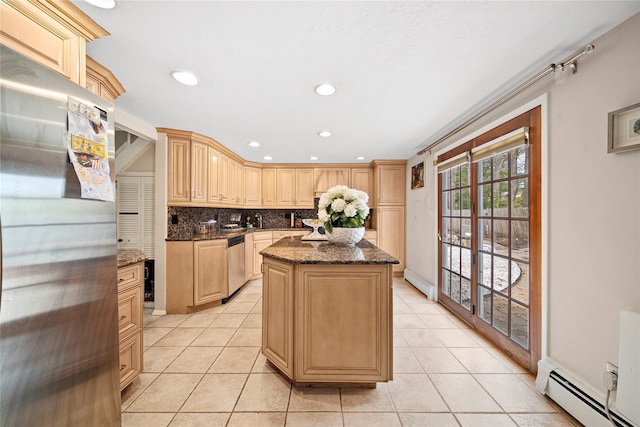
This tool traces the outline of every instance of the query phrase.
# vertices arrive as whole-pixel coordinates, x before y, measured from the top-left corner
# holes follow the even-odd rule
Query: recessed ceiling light
[[[183,84],[191,86],[195,85],[199,82],[198,81],[197,77],[193,74],[187,71],[172,71],[170,74],[174,79]]]
[[[264,155],[264,160],[271,160],[273,159],[272,156],[268,155],[266,155],[265,157]]]
[[[310,160],[314,161],[318,160],[318,157],[316,156],[312,156],[311,155]]]
[[[251,147],[258,147],[260,146],[259,142],[255,141],[250,141],[252,142],[248,142],[248,145]]]
[[[356,157],[356,160],[363,160],[366,158],[363,156],[360,156]]]
[[[84,0],[88,3],[97,7],[105,9],[111,9],[115,7],[115,0]]]
[[[328,96],[332,95],[336,92],[336,88],[332,85],[328,83],[324,83],[317,85],[314,89],[314,91],[319,95],[324,96]]]
[[[322,137],[328,137],[332,135],[331,132],[327,131],[322,131],[318,132],[318,135]]]

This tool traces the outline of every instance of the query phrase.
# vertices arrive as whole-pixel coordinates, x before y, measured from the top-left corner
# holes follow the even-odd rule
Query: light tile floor
[[[144,372],[122,394],[122,426],[148,426],[306,426],[435,426],[527,426],[575,426],[580,425],[554,403],[534,390],[534,378],[440,305],[429,300],[400,278],[394,281],[394,381],[381,383],[374,389],[344,388],[303,388],[293,386],[271,366],[260,352],[261,338],[261,280],[252,281],[226,304],[191,315],[153,316],[146,310],[144,319]]]

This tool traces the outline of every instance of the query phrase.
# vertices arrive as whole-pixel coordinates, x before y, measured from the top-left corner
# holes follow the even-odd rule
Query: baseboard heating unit
[[[437,290],[436,286],[425,280],[417,274],[409,269],[404,269],[404,279],[425,295],[429,299],[433,301],[437,301]]]
[[[576,419],[586,426],[592,427],[611,427],[612,425],[608,419],[605,410],[604,401],[602,397],[598,397],[594,392],[561,370],[555,369],[549,373],[545,390],[543,392],[553,400]],[[613,409],[610,413],[617,426],[622,427],[638,427],[624,418]]]

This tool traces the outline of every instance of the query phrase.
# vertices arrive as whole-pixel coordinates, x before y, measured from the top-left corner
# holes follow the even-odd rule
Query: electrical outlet
[[[618,375],[618,367],[610,362],[607,362],[606,365],[606,372],[610,372],[616,374],[614,375]]]

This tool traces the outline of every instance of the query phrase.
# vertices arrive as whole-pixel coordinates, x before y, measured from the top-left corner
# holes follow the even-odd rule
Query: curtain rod
[[[553,63],[511,91],[480,111],[464,122],[417,153],[417,155],[421,155],[428,151],[430,153],[432,149],[454,135],[458,133],[482,117],[531,87],[551,74],[559,70],[563,71],[567,66],[574,75],[577,71],[577,60],[583,56],[593,52],[595,48],[593,44],[589,44],[564,59],[558,64]]]

